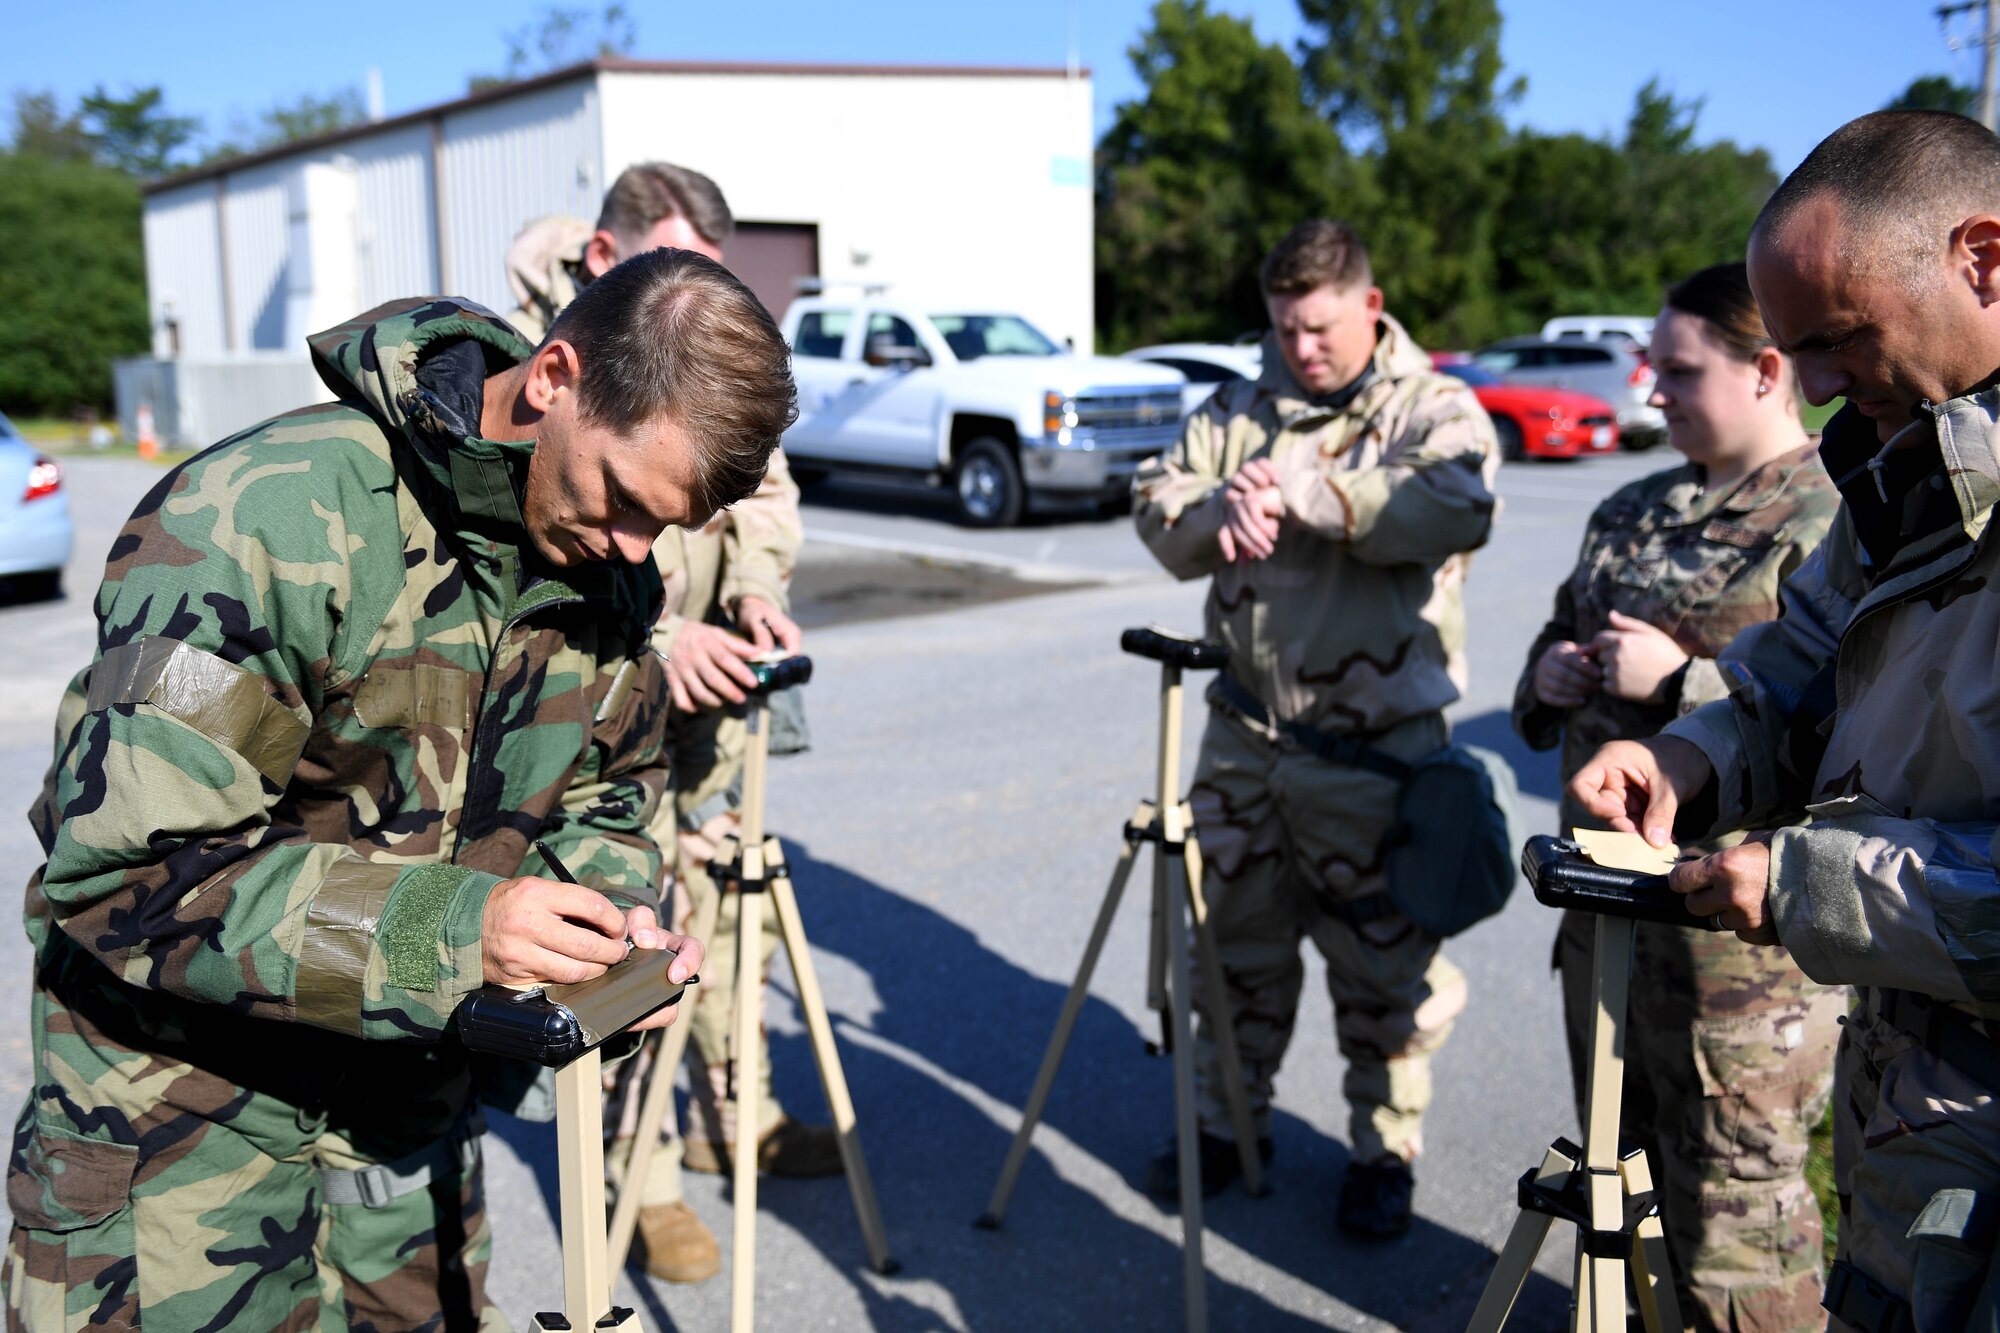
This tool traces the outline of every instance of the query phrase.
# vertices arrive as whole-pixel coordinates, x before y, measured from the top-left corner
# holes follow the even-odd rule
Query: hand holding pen
[[[673,949],[678,955],[669,970],[669,979],[679,984],[696,975],[704,956],[700,942],[661,929],[653,908],[641,906],[623,912],[603,894],[578,883],[547,845],[538,842],[536,847],[555,879],[524,875],[501,881],[490,890],[483,908],[480,942],[484,982],[508,985],[570,983],[592,979],[624,959],[630,947]]]

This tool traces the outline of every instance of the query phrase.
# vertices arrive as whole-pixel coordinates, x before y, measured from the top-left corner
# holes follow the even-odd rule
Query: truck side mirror
[[[927,350],[919,346],[902,345],[895,342],[893,333],[874,334],[869,338],[864,357],[865,363],[873,367],[905,370],[933,365],[933,359]]]

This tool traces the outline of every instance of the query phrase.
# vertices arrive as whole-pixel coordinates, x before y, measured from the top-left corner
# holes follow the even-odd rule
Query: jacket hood
[[[1388,382],[1419,375],[1431,375],[1437,373],[1428,356],[1395,318],[1385,313],[1379,317],[1377,328],[1378,342],[1370,364],[1373,383]],[[1313,408],[1314,401],[1292,374],[1273,333],[1266,336],[1262,346],[1262,370],[1257,383],[1278,398],[1286,417]]]
[[[529,357],[534,349],[504,319],[462,298],[417,298],[389,302],[308,339],[315,370],[339,399],[360,405],[406,443],[428,477],[466,516],[521,523],[514,479],[533,452],[533,441],[497,442],[480,438],[478,420],[469,421],[419,381],[418,366],[452,343],[476,343],[489,375]]]
[[[1987,388],[1934,405],[1920,404],[1907,431],[1930,425],[1967,539],[1980,540],[2000,499],[2000,388]],[[1843,407],[1824,427],[1823,448],[1830,471],[1842,489],[1884,463],[1901,437],[1886,445],[1879,443],[1874,422],[1851,405]]]
[[[530,221],[514,239],[504,261],[510,288],[520,307],[538,312],[545,323],[552,322],[556,313],[574,299],[578,289],[577,269],[595,229],[594,225],[576,217],[553,215]]]

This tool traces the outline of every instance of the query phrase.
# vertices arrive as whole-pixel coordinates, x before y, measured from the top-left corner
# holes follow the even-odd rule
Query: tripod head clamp
[[[1184,669],[1193,670],[1220,669],[1228,665],[1229,654],[1227,646],[1211,640],[1200,640],[1155,626],[1126,629],[1121,635],[1120,646],[1124,652]]]
[[[773,692],[805,684],[810,681],[813,671],[812,660],[807,656],[795,654],[773,658],[754,660],[748,664],[757,683],[745,692],[753,696],[767,696]]]

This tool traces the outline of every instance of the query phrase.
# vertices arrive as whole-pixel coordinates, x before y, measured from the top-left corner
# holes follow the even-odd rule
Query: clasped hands
[[[1246,462],[1230,479],[1224,492],[1225,519],[1216,537],[1224,560],[1230,563],[1268,558],[1275,549],[1285,508],[1277,470],[1267,458],[1257,458]]]
[[[1677,811],[1709,781],[1713,769],[1698,747],[1676,737],[1661,736],[1644,741],[1614,741],[1601,748],[1570,781],[1568,794],[1588,811],[1617,831],[1638,833],[1657,848],[1668,845]],[[1760,831],[1738,845],[1676,866],[1668,873],[1668,887],[1685,896],[1690,917],[1709,919],[1751,944],[1772,945],[1780,942],[1769,908],[1770,833]]]
[[[1599,692],[1641,703],[1664,703],[1666,681],[1690,659],[1668,634],[1646,622],[1613,610],[1609,614],[1610,625],[1584,645],[1562,640],[1548,646],[1536,664],[1534,682],[1536,697],[1551,708],[1578,708]]]

